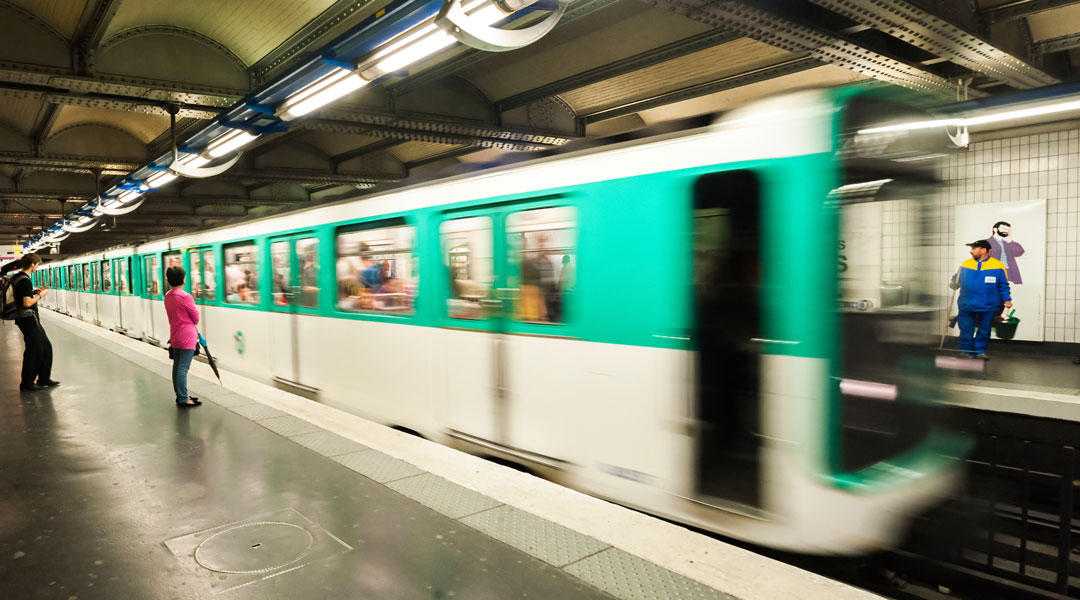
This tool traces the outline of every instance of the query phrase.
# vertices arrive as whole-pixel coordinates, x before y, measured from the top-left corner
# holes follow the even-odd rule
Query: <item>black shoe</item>
[[[189,402],[183,403],[177,403],[177,408],[189,408],[199,406],[202,404],[198,399],[193,397],[189,397]]]
[[[26,386],[22,385],[19,386],[20,391],[27,392],[40,391],[48,388],[44,386],[35,384],[35,385]]]
[[[961,356],[965,358],[974,359],[978,357],[976,355],[972,353],[963,352],[962,351]]]
[[[39,386],[46,387],[54,387],[60,385],[59,381],[49,379],[51,380],[40,381],[36,384]]]
[[[985,361],[989,361],[990,357],[986,354],[985,353],[981,353],[977,355],[974,357]]]

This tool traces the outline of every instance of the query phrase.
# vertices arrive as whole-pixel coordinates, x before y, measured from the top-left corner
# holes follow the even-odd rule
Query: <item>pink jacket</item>
[[[165,294],[164,303],[170,325],[170,343],[173,348],[180,349],[196,349],[197,339],[198,334],[196,326],[199,321],[199,314],[192,296],[180,288],[174,288]]]

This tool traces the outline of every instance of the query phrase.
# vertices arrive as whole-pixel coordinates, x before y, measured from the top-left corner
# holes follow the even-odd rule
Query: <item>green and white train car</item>
[[[169,332],[162,303],[165,267],[182,264],[202,314],[201,330],[225,369],[289,386],[332,406],[479,454],[510,460],[583,491],[688,524],[762,544],[803,552],[852,554],[894,544],[914,516],[956,486],[965,440],[934,424],[933,410],[943,391],[925,333],[934,314],[931,289],[909,261],[891,265],[879,250],[851,256],[855,239],[871,238],[884,213],[915,225],[923,217],[927,170],[915,167],[932,149],[913,134],[864,135],[856,132],[911,113],[858,88],[796,92],[738,109],[706,128],[575,152],[51,264],[41,275],[60,282],[64,292],[48,296],[50,307],[164,346]],[[915,244],[903,256],[918,257]]]

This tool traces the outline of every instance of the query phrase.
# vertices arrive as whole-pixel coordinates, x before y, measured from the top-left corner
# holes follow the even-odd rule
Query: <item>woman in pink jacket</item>
[[[170,343],[173,361],[172,379],[178,407],[189,407],[201,405],[199,399],[188,396],[187,383],[187,375],[194,356],[198,337],[197,325],[199,321],[199,313],[191,295],[183,290],[186,273],[182,267],[175,266],[167,269],[165,275],[171,289],[165,294],[164,303],[170,325]]]

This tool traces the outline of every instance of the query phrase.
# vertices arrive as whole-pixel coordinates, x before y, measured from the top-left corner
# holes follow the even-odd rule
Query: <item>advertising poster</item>
[[[1004,263],[1007,267],[1015,316],[1021,319],[1014,340],[1044,341],[1046,249],[1046,199],[1035,200],[955,206],[955,263],[951,270],[953,274],[963,261],[970,258],[969,249],[965,244],[980,240],[990,241],[991,255]],[[950,314],[955,314],[957,310],[955,305],[950,308]]]
[[[867,311],[881,306],[882,264],[882,202],[869,202],[861,204],[852,204],[844,208],[838,251],[839,257],[838,271],[840,280],[840,305],[842,309]]]

